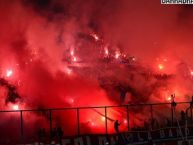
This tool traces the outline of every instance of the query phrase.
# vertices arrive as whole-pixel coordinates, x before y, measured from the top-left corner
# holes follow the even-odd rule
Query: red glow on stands
[[[169,60],[166,58],[164,58],[163,61],[166,62]]]
[[[97,125],[93,122],[91,122],[91,126],[94,126]]]
[[[0,108],[12,110],[30,109],[73,108],[73,110],[66,109],[63,111],[53,111],[52,121],[53,125],[58,124],[71,130],[79,120],[80,126],[89,132],[90,128],[96,131],[102,132],[107,121],[108,123],[108,129],[114,129],[113,124],[115,120],[119,120],[124,127],[134,119],[137,127],[148,116],[145,109],[138,108],[102,107],[100,106],[115,106],[127,104],[171,102],[171,94],[175,93],[177,97],[175,101],[190,101],[193,93],[193,58],[191,55],[193,44],[191,37],[193,30],[184,29],[181,31],[172,32],[162,28],[170,28],[173,24],[175,29],[179,23],[167,23],[167,20],[175,18],[180,14],[178,9],[171,10],[172,14],[167,16],[160,8],[156,9],[152,4],[149,9],[138,5],[133,7],[134,2],[126,1],[110,1],[106,4],[95,1],[88,2],[70,1],[67,3],[63,1],[50,1],[46,3],[38,1],[28,2],[2,0],[0,30],[1,45],[0,52]],[[48,114],[33,112],[34,118],[28,120],[36,125],[40,118],[44,118],[48,122]],[[170,114],[158,109],[154,113],[169,117]],[[191,25],[192,21],[187,19],[181,28],[186,28],[186,23]],[[159,13],[159,23],[149,19],[156,17]],[[138,19],[143,11],[145,12],[143,16],[148,18],[142,19]],[[39,7],[42,3],[44,7],[43,11],[39,11]],[[138,24],[149,26],[148,29],[139,26]],[[97,12],[102,6],[104,10]],[[127,20],[134,18],[132,23]],[[129,119],[126,117],[129,109]],[[69,15],[62,15],[64,11]],[[111,22],[116,18],[116,22]],[[167,9],[168,14],[171,11]],[[153,14],[154,9],[157,11]]]
[[[70,98],[70,103],[73,104],[74,103],[74,99]]]
[[[65,99],[66,103],[71,104],[69,105],[74,105],[75,100],[71,97],[69,96],[70,97]]]

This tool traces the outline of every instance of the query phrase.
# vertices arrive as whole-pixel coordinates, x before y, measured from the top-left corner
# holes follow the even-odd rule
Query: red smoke
[[[176,101],[185,101],[189,100],[192,93],[192,72],[193,68],[192,63],[192,26],[193,24],[191,11],[193,7],[181,6],[164,6],[160,5],[160,1],[132,1],[124,0],[107,2],[106,0],[88,0],[84,2],[75,0],[71,1],[49,0],[28,0],[14,1],[1,0],[0,3],[0,33],[0,76],[10,84],[16,87],[17,91],[21,98],[15,101],[10,101],[6,102],[7,87],[4,86],[0,87],[0,92],[1,96],[0,105],[2,109],[32,109],[54,108],[71,107],[115,105],[129,103],[164,102],[170,101],[170,94],[176,93]],[[80,118],[85,130],[95,127],[94,131],[97,132],[97,125],[100,133],[105,129],[100,125],[104,123],[104,110],[83,112],[84,116]],[[76,124],[75,119],[72,119],[76,112],[69,112],[69,118],[67,119],[59,113],[55,114],[55,125],[59,124],[64,126],[68,123]],[[120,110],[115,109],[109,111],[109,117],[114,121],[117,117],[126,124],[127,121],[124,113],[119,114]],[[30,122],[48,122],[46,117],[34,113]],[[139,117],[135,120],[141,124],[140,118],[144,117],[140,111],[134,111]],[[120,95],[122,91],[128,92],[121,100]]]

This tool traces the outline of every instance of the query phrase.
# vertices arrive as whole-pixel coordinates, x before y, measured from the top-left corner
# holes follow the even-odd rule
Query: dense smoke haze
[[[193,91],[193,59],[192,55],[193,51],[193,44],[192,40],[193,32],[193,10],[192,6],[187,6],[161,5],[159,0],[143,0],[137,1],[133,0],[73,0],[69,1],[65,0],[0,0],[0,44],[0,108],[5,110],[57,108],[70,107],[115,105],[133,103],[144,103],[167,102],[171,101],[171,93],[176,95],[175,101],[190,101]],[[34,122],[39,115],[35,113],[32,117]],[[99,111],[98,114],[103,116],[104,112]],[[89,114],[86,114],[84,119],[88,119]],[[114,120],[116,115],[109,116]],[[137,114],[140,110],[135,110]]]

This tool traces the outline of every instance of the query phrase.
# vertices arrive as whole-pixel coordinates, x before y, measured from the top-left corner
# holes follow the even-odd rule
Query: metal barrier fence
[[[5,111],[1,110],[0,113],[0,136],[0,144],[4,142],[19,142],[27,142],[33,141],[37,139],[37,128],[47,128],[49,136],[51,136],[52,132],[57,126],[56,122],[62,125],[64,132],[64,136],[69,136],[69,134],[75,136],[86,134],[95,134],[100,133],[107,134],[112,133],[114,122],[117,118],[110,117],[109,113],[113,113],[119,119],[123,118],[126,120],[122,120],[125,126],[120,131],[128,131],[138,127],[144,125],[144,122],[149,120],[152,124],[152,120],[156,119],[163,124],[163,119],[167,119],[170,120],[172,127],[175,123],[175,120],[180,118],[180,111],[185,110],[189,107],[191,102],[177,102],[175,107],[170,103],[165,103],[143,104],[134,104],[114,106],[87,107],[71,108],[64,108],[42,109],[16,110],[9,110]],[[97,131],[97,127],[92,130],[89,129],[88,125],[95,126],[95,124],[90,120],[85,122],[85,117],[87,114],[91,114],[91,117],[97,117],[94,119],[98,120],[98,117],[101,118],[100,127]],[[64,125],[59,118],[63,116],[65,123]],[[190,109],[189,115],[192,120],[192,109]],[[29,124],[33,121],[33,125]]]

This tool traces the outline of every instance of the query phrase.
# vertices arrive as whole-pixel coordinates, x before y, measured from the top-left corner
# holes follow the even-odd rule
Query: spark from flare
[[[102,115],[101,119],[104,123],[105,120],[105,117],[103,116]]]
[[[172,99],[170,96],[166,98],[167,101],[171,101]]]
[[[163,70],[164,69],[164,65],[162,64],[158,64],[158,66],[159,70]]]
[[[132,61],[136,61],[136,58],[134,57],[132,57]]]
[[[12,106],[13,111],[14,110],[19,110],[19,105],[15,104]]]
[[[74,56],[74,50],[71,50],[70,54],[72,55],[70,56]]]
[[[127,119],[124,119],[123,122],[125,124],[127,124]]]
[[[193,75],[193,71],[191,69],[190,74],[192,77]]]
[[[109,52],[107,48],[105,50],[105,54],[108,55],[109,55]]]
[[[115,58],[118,59],[119,59],[120,55],[121,55],[119,51],[116,51],[115,54]]]
[[[77,60],[77,58],[75,57],[73,57],[73,61],[76,62]]]
[[[13,71],[10,69],[6,71],[6,77],[11,77],[13,75]]]
[[[94,41],[99,41],[99,36],[95,33],[91,34],[91,36],[96,40]]]
[[[71,75],[73,71],[71,70],[73,69],[68,68],[64,68],[64,72],[69,75]]]

